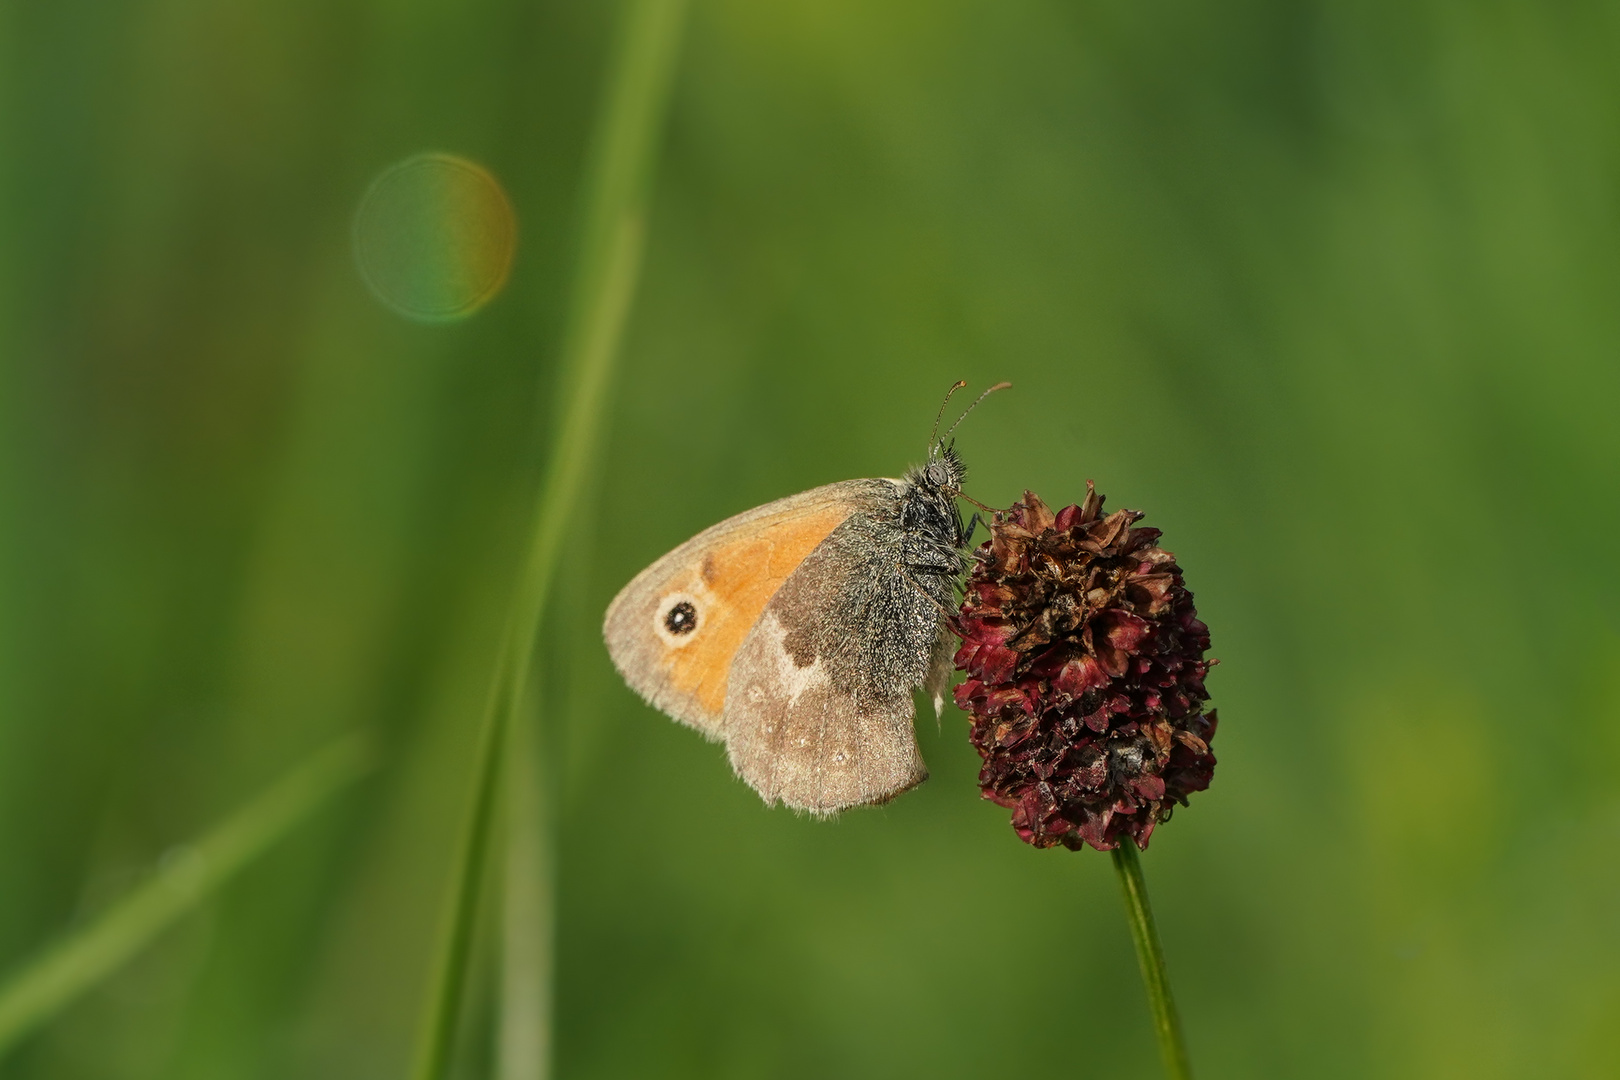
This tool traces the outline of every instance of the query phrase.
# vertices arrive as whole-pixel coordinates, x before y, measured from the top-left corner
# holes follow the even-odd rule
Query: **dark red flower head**
[[[1013,811],[1012,826],[1031,845],[1114,849],[1123,833],[1145,848],[1153,831],[1190,793],[1208,788],[1216,761],[1209,747],[1216,728],[1216,711],[1205,712],[1208,636],[1172,554],[1158,547],[1159,529],[1133,527],[1143,514],[1127,509],[1102,517],[1103,499],[1088,480],[1086,502],[1054,513],[1032,493],[994,519],[991,539],[979,547],[956,625],[964,639],[954,662],[969,677],[954,690],[957,704],[971,714],[971,741],[984,760],[979,780],[984,797]]]

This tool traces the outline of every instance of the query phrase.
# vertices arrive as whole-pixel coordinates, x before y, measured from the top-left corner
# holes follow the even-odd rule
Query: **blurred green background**
[[[711,745],[646,708],[618,682],[598,640],[600,611],[639,567],[721,516],[821,483],[897,472],[917,460],[944,387],[1012,379],[959,433],[977,499],[1004,506],[1029,486],[1057,505],[1097,486],[1165,531],[1215,636],[1218,774],[1144,857],[1194,1060],[1201,1077],[1612,1077],[1620,1068],[1620,572],[1614,559],[1620,438],[1620,7],[1599,3],[1010,3],[693,0],[661,152],[645,264],[600,455],[541,642],[542,717],[559,780],[558,1077],[1156,1077],[1158,1060],[1108,859],[1024,847],[978,791],[961,713],[918,725],[933,780],[890,806],[820,823],[763,807]],[[339,733],[374,727],[382,763],[140,956],[12,1050],[0,1075],[34,1078],[402,1077],[410,1060],[489,679],[555,406],[555,360],[578,231],[579,179],[617,6],[575,2],[62,2],[0,5],[0,968],[12,968],[150,875],[163,858]],[[369,182],[394,162],[433,150],[479,161],[505,186],[519,225],[506,291],[463,321],[424,326],[376,302],[354,266],[349,228]]]

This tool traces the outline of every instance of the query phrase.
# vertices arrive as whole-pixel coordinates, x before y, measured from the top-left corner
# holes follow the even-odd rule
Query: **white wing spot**
[[[787,699],[787,707],[794,707],[806,692],[828,681],[825,666],[819,655],[807,668],[798,666],[785,648],[786,631],[773,612],[766,612],[764,630],[770,643],[770,652],[775,661],[774,684],[779,694]]]

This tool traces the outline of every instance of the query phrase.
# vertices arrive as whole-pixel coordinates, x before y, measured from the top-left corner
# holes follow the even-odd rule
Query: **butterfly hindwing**
[[[883,802],[922,782],[928,776],[914,737],[913,688],[924,687],[937,698],[947,672],[949,646],[940,607],[952,594],[948,578],[919,578],[907,569],[908,545],[898,521],[902,484],[883,480],[889,487],[884,502],[850,516],[810,553],[772,597],[738,651],[730,673],[723,728],[731,762],[738,773],[766,799],[818,814],[830,814],[852,806]]]

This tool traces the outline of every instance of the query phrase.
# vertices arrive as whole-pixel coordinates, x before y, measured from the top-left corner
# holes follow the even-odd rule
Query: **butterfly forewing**
[[[611,657],[626,682],[653,706],[716,739],[723,737],[722,723],[732,661],[769,601],[809,554],[854,512],[870,508],[886,495],[885,480],[856,480],[832,484],[757,507],[711,527],[659,559],[626,585],[608,608],[603,632]]]

